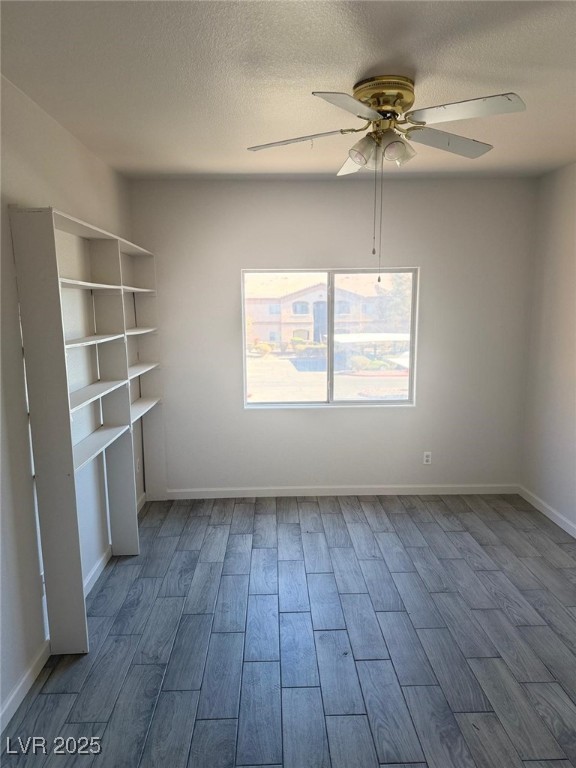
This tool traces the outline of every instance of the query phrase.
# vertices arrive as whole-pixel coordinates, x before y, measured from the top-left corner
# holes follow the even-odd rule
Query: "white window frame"
[[[392,267],[379,269],[343,268],[291,269],[241,269],[242,340],[244,407],[249,410],[256,409],[325,408],[366,407],[388,408],[395,407],[414,407],[416,403],[416,377],[417,355],[418,317],[420,267]],[[246,355],[247,344],[246,333],[244,274],[281,273],[292,273],[326,273],[327,280],[327,401],[302,401],[251,403],[247,401],[248,386],[247,382]],[[409,397],[405,400],[334,400],[334,327],[335,323],[334,310],[334,277],[338,274],[355,274],[371,274],[412,273],[412,292],[410,330],[410,344]]]

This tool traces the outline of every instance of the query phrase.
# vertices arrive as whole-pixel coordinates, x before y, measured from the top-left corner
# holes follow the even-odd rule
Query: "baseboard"
[[[522,486],[518,486],[518,492],[522,497],[559,526],[568,533],[576,538],[576,524],[568,519],[540,498]]]
[[[44,666],[50,655],[50,649],[49,640],[45,640],[41,646],[32,663],[28,669],[17,684],[9,694],[0,711],[0,732],[4,732],[10,721],[17,711],[40,672]]]
[[[109,546],[100,559],[96,563],[91,570],[84,581],[84,593],[85,597],[88,595],[100,575],[103,571],[105,567],[112,555],[112,548]]]
[[[163,497],[153,498],[148,495],[148,500],[167,500],[243,497],[296,496],[357,495],[417,495],[442,494],[446,495],[459,494],[510,494],[519,492],[517,484],[469,484],[451,485],[440,484],[436,485],[387,485],[353,486],[263,487],[168,489]]]
[[[139,514],[147,500],[147,498],[146,493],[142,493],[138,498],[137,503],[137,511]]]

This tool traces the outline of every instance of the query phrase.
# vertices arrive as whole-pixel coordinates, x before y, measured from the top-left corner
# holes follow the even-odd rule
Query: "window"
[[[281,313],[281,306],[279,302],[277,302],[269,305],[269,314],[272,315],[280,315]]]
[[[414,372],[417,269],[387,269],[380,272],[374,270],[352,271],[330,270],[314,272],[243,271],[245,390],[245,405],[274,405],[309,404],[330,406],[346,404],[412,404],[414,400]],[[262,320],[258,310],[263,301],[272,306],[281,299],[292,303],[293,315],[278,317],[275,330],[270,330],[271,321]],[[273,339],[276,343],[273,348],[260,342],[264,338]]]
[[[362,305],[362,311],[363,315],[369,316],[371,317],[376,315],[376,311],[377,307],[375,302],[369,301],[365,301]]]
[[[292,304],[292,311],[294,315],[305,315],[309,314],[309,303],[305,301],[297,301]]]

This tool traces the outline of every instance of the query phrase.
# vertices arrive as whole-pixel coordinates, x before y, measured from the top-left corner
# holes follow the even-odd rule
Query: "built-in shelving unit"
[[[86,533],[94,529],[105,530],[104,551],[119,555],[139,554],[137,505],[145,498],[144,473],[157,495],[162,484],[161,431],[157,336],[155,264],[153,255],[143,248],[51,208],[25,209],[10,207],[10,218],[15,255],[24,347],[46,597],[52,654],[88,652],[85,594],[86,570],[92,574],[99,563],[86,562],[95,548]],[[101,515],[95,526],[94,514]]]

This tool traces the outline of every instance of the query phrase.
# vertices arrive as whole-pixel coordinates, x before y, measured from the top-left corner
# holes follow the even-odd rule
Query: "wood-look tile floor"
[[[518,496],[341,497],[251,498],[149,503],[141,523],[141,556],[112,559],[88,598],[91,653],[78,657],[52,657],[4,735],[12,737],[45,736],[49,746],[55,737],[101,737],[101,756],[4,755],[3,766],[136,768],[233,768],[237,766],[282,766],[286,768],[473,768],[569,768],[576,765],[576,541]]]

